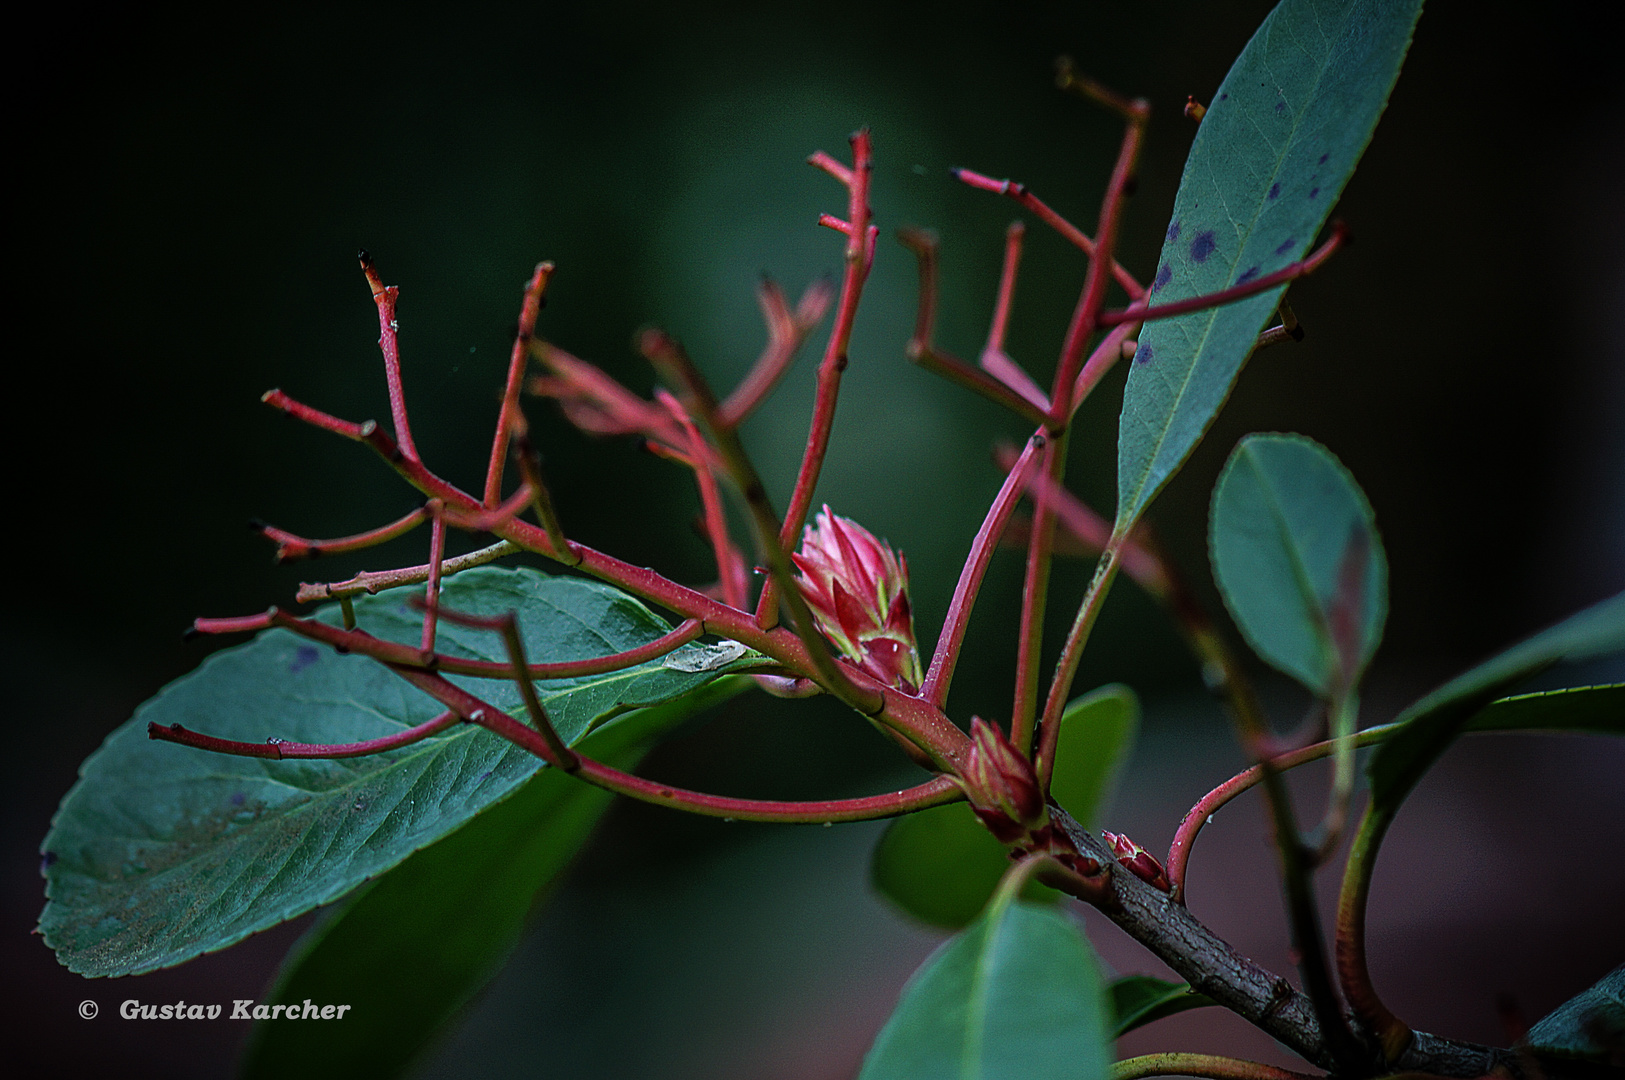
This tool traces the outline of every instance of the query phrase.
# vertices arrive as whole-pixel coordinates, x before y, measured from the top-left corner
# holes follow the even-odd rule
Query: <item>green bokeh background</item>
[[[81,996],[219,999],[256,994],[291,930],[166,975],[86,988],[25,934],[41,901],[33,852],[79,760],[141,700],[199,659],[177,634],[194,614],[238,614],[287,600],[298,581],[424,558],[421,535],[361,557],[277,568],[242,521],[257,516],[310,536],[346,534],[405,511],[415,498],[365,451],[275,417],[256,400],[270,386],[353,420],[386,415],[373,308],[352,256],[365,246],[400,293],[404,377],[421,452],[454,481],[478,484],[522,283],[537,259],[559,263],[540,333],[645,391],[652,379],[629,345],[634,329],[656,323],[676,333],[719,385],[741,374],[764,338],[751,290],[765,271],[792,293],[840,265],[840,239],[813,222],[844,204],[841,188],[802,161],[868,123],[877,145],[874,204],[882,235],[820,496],[908,553],[920,636],[932,641],[967,544],[1000,478],[987,451],[1022,425],[905,363],[916,276],[894,228],[928,224],[943,236],[942,346],[973,357],[986,330],[1010,203],[953,183],[952,164],[1019,179],[1089,230],[1118,137],[1112,118],[1052,89],[1051,62],[1064,51],[1106,83],[1150,98],[1157,114],[1123,241],[1123,261],[1150,275],[1193,128],[1178,114],[1186,94],[1209,95],[1269,3],[1027,3],[1001,5],[537,5],[481,8],[62,12],[13,42],[9,458],[16,553],[3,623],[14,751],[5,757],[8,1020],[68,1072],[119,1063],[126,1075],[218,1075],[241,1034],[231,1026],[164,1034],[71,1015]],[[1291,294],[1309,340],[1256,358],[1218,425],[1151,514],[1176,558],[1202,582],[1206,496],[1229,448],[1248,430],[1302,430],[1336,451],[1371,496],[1391,561],[1394,601],[1372,706],[1379,711],[1489,649],[1625,585],[1620,291],[1620,88],[1587,4],[1514,5],[1433,0],[1385,120],[1340,208],[1358,243]],[[864,836],[744,859],[763,833],[621,807],[530,951],[586,969],[619,947],[674,973],[721,954],[670,929],[684,923],[646,884],[677,880],[697,912],[767,876],[784,896],[855,865]],[[883,742],[827,705],[751,702],[649,760],[650,774],[742,795],[812,796],[876,789],[897,767]],[[565,522],[583,540],[688,581],[710,574],[686,477],[624,443],[584,440],[543,403],[529,407]],[[1153,608],[1128,586],[1108,606],[1078,686],[1123,679],[1155,699],[1192,691],[1196,672]],[[1045,380],[1084,270],[1078,255],[1033,221],[1009,351]],[[1003,557],[991,573],[952,702],[956,718],[1006,716],[1020,567]],[[781,505],[803,445],[814,365],[805,358],[747,429],[747,441]],[[1110,507],[1119,376],[1083,410],[1070,471],[1075,490]],[[626,986],[670,1001],[681,984],[603,973],[590,985],[616,990],[623,1074],[687,1075],[638,1022]],[[823,1002],[843,992],[808,929],[802,991]],[[591,1075],[604,1064],[581,1031],[549,1076]],[[857,1050],[884,1017],[887,990],[845,1020]],[[1192,732],[1151,709],[1146,744],[1174,746]],[[748,1018],[705,1020],[717,1046],[747,1043]],[[804,933],[770,906],[743,938]],[[1086,568],[1058,573],[1057,636]],[[530,1017],[541,1008],[512,992],[501,1006]],[[1188,721],[1223,732],[1216,712]]]

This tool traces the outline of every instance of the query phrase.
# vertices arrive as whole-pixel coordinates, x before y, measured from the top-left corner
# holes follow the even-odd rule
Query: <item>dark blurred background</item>
[[[1056,54],[1157,109],[1122,256],[1143,274],[1152,269],[1194,127],[1179,114],[1187,93],[1207,100],[1270,3],[552,5],[312,10],[246,5],[207,14],[60,6],[7,37],[12,402],[6,432],[17,515],[3,621],[11,748],[0,760],[6,824],[0,938],[9,1044],[41,1073],[208,1077],[226,1073],[246,1024],[142,1025],[116,1019],[117,1001],[256,997],[299,925],[156,976],[96,984],[68,974],[29,931],[43,901],[36,849],[79,761],[159,686],[193,668],[209,645],[179,641],[188,619],[287,603],[298,581],[424,559],[422,535],[352,559],[278,568],[243,521],[258,516],[311,537],[350,533],[404,512],[415,498],[366,451],[281,419],[256,402],[272,386],[349,419],[387,416],[372,306],[353,255],[365,246],[400,293],[404,377],[422,453],[455,482],[478,484],[523,278],[542,257],[558,263],[540,333],[646,392],[653,380],[629,346],[634,329],[655,322],[677,333],[719,385],[739,376],[764,339],[751,290],[764,271],[793,294],[840,263],[840,239],[813,222],[845,205],[841,188],[802,161],[868,123],[876,140],[875,209],[883,235],[819,497],[907,551],[921,639],[933,641],[960,561],[999,478],[987,451],[1022,425],[905,363],[916,272],[893,229],[928,224],[943,237],[942,345],[971,357],[985,335],[1010,203],[956,185],[949,165],[1017,178],[1090,231],[1119,132],[1113,119],[1052,88]],[[1625,586],[1625,350],[1620,64],[1588,4],[1431,1],[1391,105],[1339,209],[1358,243],[1291,295],[1309,338],[1256,357],[1212,433],[1152,512],[1173,554],[1209,596],[1203,539],[1207,494],[1227,452],[1247,430],[1296,430],[1322,440],[1356,473],[1375,507],[1392,567],[1392,612],[1367,699],[1374,722],[1477,657]],[[730,826],[620,804],[497,986],[423,1066],[424,1075],[849,1077],[906,977],[938,939],[885,909],[864,882],[875,826],[803,831]],[[1623,754],[1601,740],[1484,740],[1454,751],[1395,830],[1374,899],[1375,974],[1402,1015],[1443,1034],[1502,1042],[1493,996],[1503,990],[1533,1019],[1625,955],[1619,919],[1597,921],[1596,898],[1620,895]],[[1123,679],[1145,695],[1147,725],[1113,822],[1159,850],[1183,807],[1241,762],[1189,661],[1154,607],[1125,583],[1108,605],[1078,687]],[[895,754],[838,708],[749,697],[647,761],[648,774],[739,795],[826,796],[877,790],[897,773]],[[535,401],[529,407],[567,525],[580,539],[688,581],[710,576],[687,477],[625,444],[587,441]],[[1244,801],[1214,828],[1192,872],[1193,909],[1267,964],[1288,968],[1262,814]],[[1045,382],[1085,265],[1033,221],[1009,349]],[[1004,556],[991,572],[951,710],[1006,718],[1020,566]],[[747,430],[748,442],[781,505],[803,445],[814,363],[805,358]],[[1111,507],[1120,374],[1084,409],[1069,477],[1098,508]],[[1285,1060],[1266,1038],[1225,1017],[1200,1012],[1148,1029],[1123,1049],[1214,1050]],[[1106,959],[1124,971],[1159,969],[1109,926],[1090,924]],[[1068,618],[1088,568],[1058,574],[1057,620]],[[1284,723],[1299,703],[1260,673]],[[99,1020],[76,1017],[83,998],[101,1000]]]

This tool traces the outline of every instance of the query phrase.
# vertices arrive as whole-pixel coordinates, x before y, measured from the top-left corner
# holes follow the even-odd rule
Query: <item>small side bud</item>
[[[1165,893],[1172,889],[1165,869],[1157,859],[1125,835],[1104,831],[1102,835],[1118,861],[1138,877]]]
[[[1030,761],[1020,753],[997,726],[989,724],[979,717],[973,717],[971,728],[971,745],[961,783],[976,815],[1001,842],[1011,843],[1048,824],[1048,815],[1039,781]]]

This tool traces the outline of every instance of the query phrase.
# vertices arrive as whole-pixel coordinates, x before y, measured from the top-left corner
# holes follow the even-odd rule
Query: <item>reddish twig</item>
[[[745,582],[741,560],[730,538],[718,485],[710,467],[701,463],[705,457],[702,437],[692,419],[674,396],[662,389],[657,392],[657,397],[683,427],[693,451],[693,469],[700,495],[707,537],[712,546],[724,599],[730,606],[743,610],[746,605]]]
[[[428,580],[429,564],[386,571],[362,572],[345,581],[324,583],[302,583],[296,595],[297,603],[307,603],[330,599],[346,599],[361,594],[373,594],[390,589],[423,583]],[[479,550],[444,560],[442,567],[443,577],[492,562],[501,557],[525,550],[519,546],[505,540]]]
[[[442,566],[444,560],[445,528],[444,505],[438,500],[431,500],[427,507],[432,517],[429,571],[423,608],[424,614],[421,649],[424,654],[433,654],[437,627]]]
[[[898,232],[899,240],[916,255],[919,266],[920,288],[915,330],[904,351],[909,360],[1012,410],[1035,424],[1044,422],[1048,402],[1040,394],[1035,402],[998,379],[948,354],[936,350],[933,344],[935,312],[937,299],[936,242],[934,235],[924,230],[903,229]]]
[[[293,759],[340,759],[373,755],[413,744],[463,722],[455,711],[448,710],[430,720],[387,736],[347,744],[318,744],[300,743],[273,737],[261,744],[222,739],[189,730],[178,724],[166,726],[153,722],[148,724],[148,738],[225,754],[278,760]]]
[[[377,309],[380,332],[379,344],[383,357],[395,439],[402,454],[412,461],[420,460],[410,430],[401,377],[396,311],[399,287],[383,285],[369,254],[363,250],[358,257],[370,288]]]
[[[277,544],[276,558],[279,563],[359,550],[389,541],[410,532],[430,516],[424,507],[419,507],[393,522],[375,529],[345,537],[328,540],[310,540],[259,521],[251,521],[249,526]]]
[[[354,441],[362,440],[360,424],[343,420],[295,400],[279,389],[271,389],[261,396],[261,401],[295,419]]]
[[[920,692],[921,696],[939,707],[945,704],[958,657],[983,577],[999,539],[1025,487],[1026,477],[1032,472],[1042,441],[1036,439],[1029,442],[1012,466],[972,543],[956,586]]]
[[[789,551],[798,543],[810,509],[830,438],[842,373],[847,365],[850,342],[857,310],[873,255],[874,244],[868,195],[872,170],[872,147],[868,129],[861,129],[850,136],[854,163],[849,170],[822,152],[815,153],[808,161],[839,179],[848,189],[845,264],[834,323],[817,375],[817,388],[807,444],[778,538],[780,547]],[[777,618],[777,586],[769,580],[759,597],[756,613],[760,625],[771,626]]]
[[[487,506],[494,506],[500,501],[512,420],[519,415],[518,400],[536,322],[544,300],[546,287],[555,268],[552,262],[545,261],[538,264],[526,285],[519,317],[489,462],[483,500]]]
[[[787,306],[782,292],[774,282],[764,278],[758,290],[758,297],[769,331],[769,344],[744,378],[718,407],[717,417],[719,424],[729,428],[737,427],[767,396],[789,368],[796,354],[826,313],[834,297],[833,287],[827,279],[820,279],[806,289],[793,312]]]
[[[1333,235],[1318,249],[1305,258],[1269,274],[1213,293],[1150,307],[1131,307],[1125,310],[1104,312],[1099,317],[1098,326],[1110,326],[1129,321],[1141,323],[1221,306],[1268,290],[1282,284],[1310,275],[1350,240],[1350,230],[1341,220],[1332,222]]]
[[[1005,342],[1025,230],[1024,224],[1017,220],[1007,228],[1005,256],[1001,271],[1001,278],[988,338],[979,359],[979,366],[1042,412],[1048,410],[1049,400],[1036,382],[1005,352]]]
[[[971,187],[1008,197],[1033,213],[1093,260],[1097,243],[1030,192],[1025,184],[1008,180],[998,180],[965,168],[954,168],[949,171],[957,179]],[[1127,269],[1113,261],[1112,268],[1113,278],[1131,299],[1138,300],[1145,296],[1146,291]]]

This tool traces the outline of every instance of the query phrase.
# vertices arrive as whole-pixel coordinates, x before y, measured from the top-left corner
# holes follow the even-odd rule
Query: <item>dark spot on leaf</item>
[[[1171,266],[1163,265],[1159,270],[1154,280],[1150,291],[1154,293],[1159,291],[1168,284],[1172,276]]]
[[[230,798],[231,805],[240,807],[246,802],[246,794],[242,792],[235,792]]]
[[[1285,109],[1285,101],[1278,101],[1273,109],[1277,113],[1282,113]]]
[[[1134,357],[1134,363],[1138,365],[1149,364],[1153,358],[1153,350],[1151,345],[1143,341],[1138,344]]]
[[[57,860],[57,856],[55,852],[46,851],[42,854],[40,868],[42,875]]]
[[[1237,284],[1245,284],[1251,281],[1258,276],[1260,270],[1260,266],[1252,266],[1237,278]]]
[[[1180,222],[1176,220],[1169,225],[1166,235],[1167,242],[1173,242],[1177,240],[1180,234],[1181,228]]]
[[[1329,157],[1329,154],[1322,154],[1318,160],[1317,165],[1324,165],[1327,161]]]
[[[1190,249],[1191,258],[1198,263],[1203,263],[1215,251],[1217,246],[1214,233],[1211,229],[1200,233],[1193,240]]]
[[[295,656],[289,667],[290,673],[297,674],[318,661],[320,655],[318,649],[313,646],[303,645],[296,650]]]
[[[1320,189],[1318,186],[1311,189],[1308,196],[1310,199],[1314,199],[1318,194]]]
[[[1220,101],[1227,99],[1229,93],[1222,93],[1219,97]]]
[[[1294,247],[1296,242],[1294,238],[1288,238],[1274,250],[1276,255],[1284,255]]]
[[[1279,196],[1281,187],[1278,182],[1273,184],[1269,190],[1267,197],[1271,200],[1275,199]]]
[[[494,774],[494,770],[486,770],[478,779],[480,783],[484,781]]]

